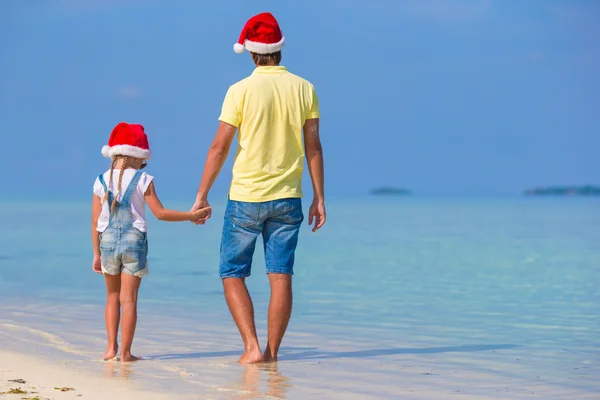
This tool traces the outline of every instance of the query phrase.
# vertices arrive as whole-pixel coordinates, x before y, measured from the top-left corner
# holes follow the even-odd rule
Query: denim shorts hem
[[[118,275],[122,272],[121,271],[113,272],[115,271],[110,271],[104,267],[101,268],[103,274],[114,276]]]
[[[289,269],[284,269],[286,270],[280,269],[267,269],[266,272],[268,274],[280,274],[293,275],[293,271],[292,271]]]
[[[220,274],[220,278],[223,279],[232,278],[236,278],[240,279],[249,277],[252,274]]]
[[[125,268],[120,268],[120,269],[116,271],[107,269],[103,265],[102,269],[102,273],[107,275],[114,276],[120,275],[122,273],[132,276],[140,277],[140,278],[149,274],[148,270],[148,266],[141,270],[135,271],[137,272],[132,272]]]
[[[137,271],[133,273],[125,268],[121,271],[124,273],[131,276],[140,277],[140,278],[144,276],[148,275],[148,267],[147,265],[144,269]]]

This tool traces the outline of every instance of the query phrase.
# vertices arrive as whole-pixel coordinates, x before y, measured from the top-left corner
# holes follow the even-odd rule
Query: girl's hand
[[[201,221],[205,221],[210,216],[211,210],[212,210],[210,206],[208,206],[192,211],[193,218],[190,220],[197,223],[203,224],[205,222],[199,222]]]
[[[94,256],[93,263],[93,271],[99,274],[102,274],[101,260],[100,256]]]
[[[208,210],[207,214],[202,216],[199,218],[191,220],[194,224],[199,225],[205,224],[207,220],[211,217],[212,211],[211,207],[207,200],[201,200],[197,199],[189,212],[193,212],[198,211],[204,209],[208,209]]]

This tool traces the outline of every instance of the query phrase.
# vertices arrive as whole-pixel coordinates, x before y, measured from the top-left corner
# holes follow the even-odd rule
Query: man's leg
[[[242,338],[245,350],[238,362],[243,364],[261,362],[262,360],[262,355],[258,341],[255,325],[253,304],[249,293],[245,284],[245,278],[224,278],[223,283],[226,301],[230,311]]]
[[[271,292],[268,315],[268,340],[264,355],[264,361],[269,362],[277,361],[278,351],[285,333],[291,316],[292,308],[292,275],[271,273],[269,277]]]
[[[303,218],[301,203],[300,199],[275,200],[272,215],[264,222],[263,237],[265,252],[265,257],[271,290],[268,319],[268,341],[264,355],[264,361],[271,362],[278,361],[278,352],[290,319],[292,310],[292,278],[295,252],[298,241],[298,234]]]
[[[257,237],[262,232],[262,223],[258,222],[258,212],[260,208],[260,204],[229,201],[226,210],[221,244],[220,277],[222,278],[226,302],[242,338],[245,350],[238,362],[243,363],[253,363],[262,361],[262,356],[255,328],[253,304],[245,283],[245,278],[250,276],[252,260]]]

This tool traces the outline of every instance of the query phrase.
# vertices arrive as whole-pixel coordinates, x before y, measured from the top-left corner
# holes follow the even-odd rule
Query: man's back
[[[233,170],[233,176],[230,192],[230,198],[237,201],[260,202],[286,198],[302,198],[301,183],[304,161],[304,152],[302,136],[303,125],[307,119],[319,118],[319,103],[313,84],[289,72],[282,66],[264,66],[256,68],[252,75],[230,87],[224,102],[220,120],[237,127],[239,131],[237,152]]]

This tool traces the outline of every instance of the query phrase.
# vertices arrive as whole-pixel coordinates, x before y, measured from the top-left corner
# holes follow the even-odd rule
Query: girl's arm
[[[93,265],[93,270],[98,273],[101,273],[100,248],[100,234],[97,230],[97,226],[99,217],[102,209],[101,199],[97,196],[93,194],[92,207],[92,220],[91,229],[93,253],[94,258]]]
[[[146,201],[150,209],[158,220],[175,222],[180,221],[194,221],[204,217],[209,213],[210,207],[203,208],[190,212],[184,212],[167,209],[165,209],[158,197],[154,186],[154,182],[151,182],[145,194]]]

